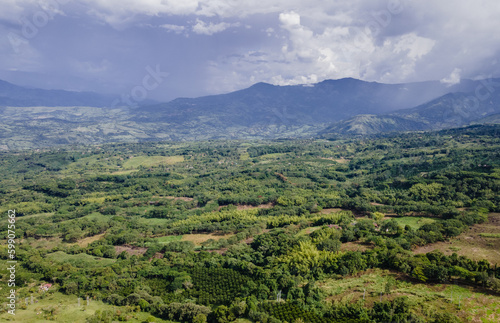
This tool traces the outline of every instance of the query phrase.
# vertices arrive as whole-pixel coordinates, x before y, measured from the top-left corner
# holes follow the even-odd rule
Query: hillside
[[[500,112],[500,92],[494,91],[482,100],[477,98],[475,92],[463,93],[465,92],[449,93],[424,104],[408,109],[403,109],[387,114],[365,116],[359,115],[343,121],[333,124],[322,132],[325,137],[329,134],[349,134],[362,135],[389,132],[425,130],[435,130],[463,126],[471,124],[498,123],[498,115]]]

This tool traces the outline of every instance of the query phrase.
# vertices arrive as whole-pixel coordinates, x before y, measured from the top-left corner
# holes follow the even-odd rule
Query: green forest
[[[46,320],[57,322],[289,322],[500,322],[500,125],[485,125],[431,132],[402,133],[363,137],[342,137],[301,139],[182,142],[150,142],[85,146],[64,146],[37,150],[0,152],[0,230],[2,234],[0,280],[0,321],[27,322]],[[8,314],[9,278],[7,263],[13,253],[17,262],[16,274],[17,316]],[[9,210],[15,210],[15,242],[9,242]],[[52,283],[47,291],[39,288]]]

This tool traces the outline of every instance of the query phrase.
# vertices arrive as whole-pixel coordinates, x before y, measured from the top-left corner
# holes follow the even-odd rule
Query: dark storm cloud
[[[24,85],[115,93],[128,93],[142,82],[149,69],[158,67],[169,76],[147,94],[150,98],[169,99],[180,96],[193,96],[231,91],[262,81],[280,84],[314,83],[328,78],[354,77],[372,81],[397,82],[437,79],[452,83],[462,78],[498,76],[500,71],[497,59],[500,49],[499,20],[500,8],[495,1],[469,1],[439,2],[403,0],[351,1],[302,1],[292,0],[246,1],[224,0],[199,1],[151,0],[136,1],[128,0],[42,0],[38,1],[4,0],[0,17],[0,78]]]

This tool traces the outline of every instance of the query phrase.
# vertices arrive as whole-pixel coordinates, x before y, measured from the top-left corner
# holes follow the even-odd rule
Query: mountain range
[[[207,118],[213,122],[219,122],[226,125],[249,126],[272,123],[289,125],[320,124],[336,122],[361,114],[381,114],[393,112],[402,109],[412,108],[449,93],[456,92],[470,91],[474,89],[476,82],[468,80],[459,84],[449,87],[439,82],[427,82],[400,84],[385,84],[373,82],[366,82],[351,78],[336,80],[327,80],[316,84],[306,85],[279,86],[263,83],[256,84],[246,89],[226,94],[209,96],[197,98],[183,98],[160,104],[141,107],[135,110],[135,118],[145,121],[187,122],[201,118]]]
[[[268,138],[333,136],[339,134],[368,135],[383,132],[427,130],[442,129],[480,123],[494,123],[500,120],[500,79],[482,80],[464,80],[452,86],[435,81],[395,84],[368,82],[350,78],[335,80],[326,80],[315,84],[283,86],[259,83],[245,89],[229,93],[195,98],[179,98],[166,103],[150,104],[135,107],[111,105],[116,97],[89,92],[76,92],[57,90],[46,90],[27,88],[0,81],[0,149],[18,149],[51,146],[59,144],[91,144],[109,142],[153,140],[190,140]]]

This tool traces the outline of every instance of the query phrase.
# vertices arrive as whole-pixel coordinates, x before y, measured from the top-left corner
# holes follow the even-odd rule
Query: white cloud
[[[159,26],[164,29],[165,29],[170,32],[175,32],[173,33],[179,34],[183,33],[186,29],[184,26],[168,24],[164,24]]]
[[[295,11],[292,11],[288,12],[282,13],[279,15],[279,19],[283,26],[283,27],[287,29],[296,27],[300,27],[300,15],[294,12]]]
[[[207,23],[197,18],[196,23],[196,24],[192,26],[192,31],[197,34],[206,35],[213,35],[213,34],[221,32],[231,27],[236,27],[240,25],[239,23],[234,23],[232,24],[224,22],[213,24],[215,23]]]
[[[500,75],[500,64],[495,64],[495,60],[500,54],[500,7],[496,0],[478,0],[477,4],[466,0],[455,0],[452,5],[446,2],[399,0],[353,0],[349,1],[299,0],[269,0],[265,2],[254,0],[57,0],[3,0],[0,15],[1,34],[8,35],[11,31],[21,36],[22,26],[18,18],[32,19],[35,12],[42,10],[38,3],[59,3],[60,7],[53,10],[55,21],[62,13],[79,20],[92,33],[111,26],[120,32],[108,31],[117,41],[108,41],[100,33],[102,48],[88,49],[88,57],[80,61],[93,61],[93,52],[96,57],[107,50],[107,44],[122,44],[136,41],[137,37],[145,44],[151,39],[155,39],[153,28],[142,28],[134,34],[126,31],[138,26],[159,26],[167,32],[162,35],[170,44],[181,39],[174,34],[196,33],[200,35],[213,35],[220,32],[222,40],[205,54],[200,44],[211,46],[208,42],[191,43],[196,37],[184,38],[172,48],[165,60],[184,56],[175,51],[197,51],[197,55],[178,61],[179,69],[186,65],[207,66],[206,84],[219,87],[215,91],[225,91],[244,87],[259,81],[287,84],[309,83],[329,78],[355,77],[371,81],[390,82],[422,81],[432,79],[453,83],[461,78],[470,78],[486,74]],[[22,68],[21,61],[32,68],[45,65],[43,60],[52,56],[57,47],[41,44],[42,37],[18,43],[23,52],[16,59],[7,40],[0,42],[0,65],[4,68]],[[141,53],[142,62],[164,59],[151,53]],[[71,37],[69,32],[76,28],[61,29],[58,38]],[[48,36],[55,28],[39,28],[41,37]],[[227,30],[240,25],[237,36]]]
[[[451,86],[460,83],[460,79],[461,69],[457,68],[455,68],[449,76],[440,80],[440,82],[449,85],[447,86]]]

